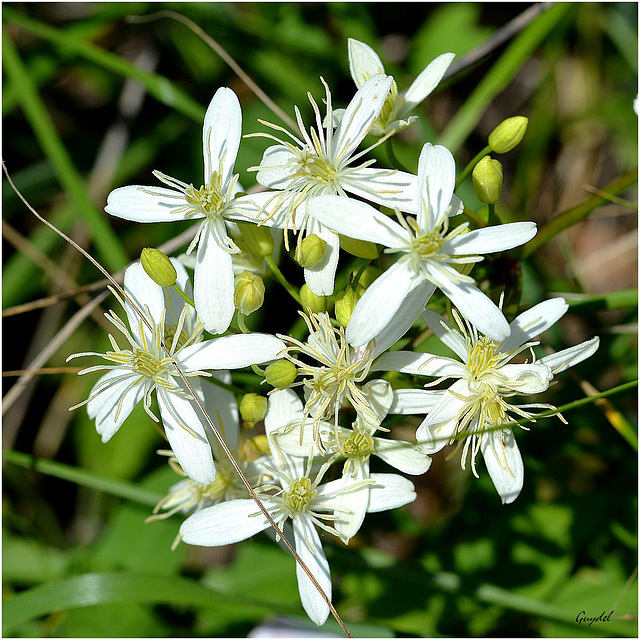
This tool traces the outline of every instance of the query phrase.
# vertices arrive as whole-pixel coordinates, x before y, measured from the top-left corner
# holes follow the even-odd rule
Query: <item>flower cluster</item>
[[[219,88],[207,109],[203,127],[204,177],[194,185],[156,171],[154,175],[166,186],[126,186],[108,196],[106,211],[113,216],[144,223],[199,220],[186,254],[172,259],[152,248],[125,272],[122,302],[127,324],[112,311],[107,316],[126,342],[109,335],[112,351],[71,356],[101,356],[106,362],[80,372],[104,371],[84,403],[105,443],[116,433],[138,402],[165,431],[171,463],[184,477],[157,506],[154,518],[180,513],[186,514],[178,539],[192,545],[215,546],[238,542],[269,528],[269,523],[237,474],[238,468],[279,527],[290,524],[295,548],[327,596],[331,596],[331,577],[320,534],[331,534],[346,543],[358,534],[367,513],[398,508],[416,499],[414,484],[405,476],[427,473],[433,455],[450,443],[462,451],[461,464],[478,476],[476,457],[479,450],[503,504],[515,500],[523,485],[523,465],[512,427],[516,420],[534,421],[539,410],[555,409],[546,403],[513,403],[512,397],[543,393],[556,374],[592,355],[599,338],[540,358],[533,351],[538,336],[565,315],[568,307],[560,297],[539,303],[509,322],[487,288],[479,285],[470,272],[485,256],[523,245],[537,233],[533,221],[470,228],[463,204],[455,194],[457,166],[448,148],[424,143],[416,174],[375,166],[369,152],[418,119],[409,113],[438,85],[454,55],[445,53],[429,64],[407,91],[401,94],[373,50],[362,42],[349,40],[349,62],[357,90],[345,109],[334,109],[330,89],[324,81],[326,113],[309,93],[315,123],[308,127],[296,106],[297,132],[264,122],[275,133],[255,133],[273,140],[255,171],[259,188],[245,194],[233,169],[241,139],[241,107],[232,89]],[[265,297],[264,279],[276,278],[297,301],[309,335],[249,333],[243,318],[261,307]],[[328,604],[299,565],[297,575],[302,604],[312,621],[322,625],[329,613]],[[245,394],[238,408],[230,371],[251,366],[272,387],[266,396]],[[387,414],[425,416],[411,442],[392,438]],[[305,284],[299,292],[277,268],[282,246],[302,268]],[[422,352],[411,327],[430,330],[456,358]],[[502,186],[502,167],[490,174],[473,177],[492,197],[484,200],[492,207]],[[351,259],[353,268],[344,291],[334,292],[339,259]],[[448,319],[427,308],[432,299],[449,305]],[[370,471],[372,456],[393,468],[389,474]],[[408,388],[414,376],[427,376],[426,388]],[[253,429],[264,424],[266,435],[245,436]],[[361,147],[367,135],[378,136],[369,146]],[[212,423],[223,438],[225,448],[216,438]],[[287,321],[269,308],[273,320]],[[499,174],[499,189],[489,182]]]

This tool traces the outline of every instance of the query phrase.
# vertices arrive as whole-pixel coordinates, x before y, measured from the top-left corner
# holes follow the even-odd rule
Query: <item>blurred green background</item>
[[[256,120],[279,121],[220,58],[189,28],[169,18],[130,20],[169,9],[188,17],[219,43],[279,106],[291,115],[296,103],[308,121],[311,111],[305,92],[322,97],[321,75],[331,85],[335,106],[344,106],[355,91],[348,69],[347,38],[354,37],[374,47],[402,91],[436,55],[452,50],[461,61],[531,6],[527,4],[415,3],[3,3],[3,158],[12,177],[29,202],[114,272],[138,257],[142,247],[159,245],[176,235],[176,225],[138,225],[105,216],[102,210],[109,190],[127,184],[153,184],[153,168],[195,184],[202,174],[201,123],[205,108],[219,86],[233,87],[243,104],[243,133],[265,130]],[[100,279],[96,270],[29,214],[4,181],[3,192],[4,422],[3,566],[4,634],[21,637],[136,637],[245,636],[258,623],[284,614],[307,625],[298,599],[293,560],[262,536],[231,549],[170,548],[182,518],[143,524],[152,507],[176,479],[163,458],[154,454],[163,442],[140,407],[114,439],[104,446],[83,409],[69,414],[68,407],[84,399],[96,378],[47,373],[25,381],[13,372],[32,367],[64,367],[67,354],[108,347],[100,309],[60,338],[61,329],[95,293],[61,298],[56,304],[36,309],[30,303]],[[418,500],[398,512],[371,515],[348,548],[324,537],[334,583],[334,603],[355,636],[637,636],[637,451],[636,391],[633,387],[603,403],[567,411],[568,426],[551,417],[516,433],[526,466],[525,488],[515,504],[503,507],[483,466],[478,481],[442,452],[426,475],[416,479]],[[522,281],[521,309],[557,293],[573,296],[571,310],[545,342],[556,350],[600,334],[601,350],[572,373],[562,375],[543,400],[559,406],[590,393],[587,383],[600,392],[637,379],[637,214],[635,185],[637,160],[637,5],[633,3],[574,3],[539,11],[516,33],[479,60],[444,81],[419,109],[420,122],[393,142],[397,157],[414,172],[422,145],[428,141],[449,145],[460,169],[485,145],[488,133],[507,116],[527,115],[529,132],[519,147],[502,157],[506,184],[497,211],[503,221],[534,220],[540,226],[589,198],[588,215],[520,261],[504,258],[486,266],[497,287]],[[277,283],[269,282],[266,305],[251,322],[265,331],[287,333],[298,315]],[[244,139],[236,166],[245,189],[254,183],[246,168],[259,163],[267,140]],[[588,617],[615,611],[610,622],[579,626],[574,620],[583,610]],[[470,210],[482,211],[467,179],[458,191]],[[394,426],[394,435],[412,438],[419,420],[409,419]],[[302,284],[300,270],[285,256],[282,269],[296,285]],[[617,193],[594,204],[594,191],[614,183]],[[380,166],[389,166],[386,150],[376,149]]]

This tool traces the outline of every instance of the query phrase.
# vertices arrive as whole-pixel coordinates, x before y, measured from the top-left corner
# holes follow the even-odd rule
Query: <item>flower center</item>
[[[411,242],[411,251],[413,255],[419,258],[428,258],[439,252],[443,244],[444,240],[439,230],[434,230],[424,235],[420,236]]]
[[[136,349],[133,355],[132,364],[137,373],[150,378],[155,379],[161,371],[163,363],[160,359],[153,354],[147,351]]]
[[[329,186],[335,190],[335,185],[338,180],[338,173],[334,167],[323,157],[317,153],[311,152],[307,149],[296,150],[298,156],[295,173],[291,176],[297,178],[301,178],[325,185]]]
[[[466,366],[467,370],[472,378],[476,380],[480,378],[497,364],[500,358],[496,353],[497,343],[486,336],[482,336],[475,342],[470,350]]]
[[[362,431],[355,430],[343,444],[342,448],[345,455],[350,458],[365,458],[371,455],[374,448],[373,438],[368,434]]]
[[[284,494],[283,498],[285,506],[293,513],[307,512],[310,502],[318,494],[316,490],[311,491],[311,480],[307,477],[297,478],[290,486]]]
[[[224,204],[225,200],[217,185],[208,184],[203,186],[196,190],[192,185],[185,190],[185,199],[189,204],[194,206],[207,217],[214,217],[218,215]],[[215,173],[214,175],[214,183],[215,181]]]
[[[397,85],[394,79],[393,81],[390,90],[385,100],[385,102],[377,119],[377,121],[382,129],[385,129],[391,119],[392,114],[395,112],[398,100],[397,99]]]

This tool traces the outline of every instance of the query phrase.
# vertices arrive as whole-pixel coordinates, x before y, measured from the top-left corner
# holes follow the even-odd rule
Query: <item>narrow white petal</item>
[[[143,223],[179,221],[187,219],[188,210],[176,211],[184,208],[187,203],[182,192],[162,187],[133,185],[116,189],[108,195],[105,210],[108,214],[124,219]],[[196,215],[189,218],[203,217],[201,215]]]
[[[194,272],[194,300],[197,312],[206,329],[213,333],[223,333],[229,327],[235,310],[233,297],[234,293],[234,278],[231,254],[225,251],[218,246],[212,233],[207,226],[202,232],[198,244],[196,264]]]
[[[223,388],[202,378],[200,384],[202,391],[202,401],[207,412],[220,432],[231,451],[238,451],[239,437],[239,414],[238,405],[234,394]],[[231,374],[227,371],[215,371],[211,376],[227,384],[231,384]],[[215,447],[218,447],[217,442],[212,438]]]
[[[431,465],[431,458],[413,444],[408,442],[381,438],[374,438],[375,446],[375,454],[388,464],[402,472],[413,475],[420,475],[428,471]]]
[[[511,334],[499,347],[500,351],[507,352],[521,346],[537,337],[554,324],[565,314],[568,309],[568,305],[563,298],[553,298],[538,304],[517,316],[510,324]]]
[[[350,73],[358,89],[362,87],[367,80],[374,75],[385,73],[384,67],[379,57],[371,47],[364,43],[349,37],[348,42],[348,50]]]
[[[334,501],[337,519],[334,524],[342,540],[348,542],[359,530],[364,520],[369,504],[370,484],[356,485],[364,480],[369,479],[369,462],[359,463],[355,462],[355,473],[341,476],[337,490],[338,494]]]
[[[521,455],[514,436],[511,430],[487,433],[481,440],[481,449],[487,468],[495,487],[501,498],[503,504],[512,503],[518,496],[522,488],[524,479],[524,468]]]
[[[220,546],[234,543],[244,540],[269,527],[267,519],[263,516],[255,502],[251,499],[239,499],[220,503],[198,511],[186,519],[180,527],[180,536],[185,543],[200,546]]]
[[[233,173],[233,168],[238,151],[242,130],[242,117],[240,104],[236,95],[230,88],[222,87],[217,90],[210,103],[205,115],[203,129],[204,177],[204,184],[210,184],[213,173],[217,173],[222,179],[223,190],[226,191]]]
[[[423,147],[419,160],[418,175],[419,202],[418,213],[418,224],[423,231],[428,231],[432,229],[438,219],[450,206],[455,185],[455,161],[450,151],[441,145],[433,145],[426,143]]]
[[[351,156],[360,144],[378,116],[383,106],[392,82],[392,78],[383,74],[377,74],[369,79],[357,92],[347,107],[340,123],[335,130],[333,141],[334,145],[331,155],[334,161],[341,161]]]
[[[376,204],[414,214],[418,212],[418,179],[416,175],[396,170],[380,169],[364,167],[352,171],[346,179],[342,181],[342,185],[345,190]]]
[[[293,518],[293,526],[296,551],[329,599],[331,599],[332,591],[329,565],[326,559],[319,536],[311,520],[302,515]],[[329,609],[328,605],[302,568],[296,562],[296,572],[301,602],[310,619],[319,626],[325,622],[329,614]]]
[[[196,482],[203,485],[212,483],[215,479],[216,474],[212,451],[200,413],[194,406],[193,402],[159,387],[157,394],[159,407],[165,432],[176,458],[187,475]],[[186,430],[183,425],[187,426],[195,435]],[[214,421],[216,416],[211,416]]]
[[[206,341],[187,347],[180,352],[180,361],[185,371],[231,369],[236,369],[277,359],[278,355],[285,349],[285,344],[275,336],[259,333],[252,333],[227,336]]]
[[[387,381],[380,379],[376,379],[366,383],[362,389],[365,396],[369,397],[369,403],[371,408],[381,422],[385,419],[394,398],[392,386]]]
[[[421,375],[437,377],[451,376],[456,377],[461,377],[465,375],[465,368],[463,364],[452,359],[427,353],[423,353],[403,351],[385,352],[374,364],[371,370],[395,371],[417,375]]]
[[[411,291],[422,283],[422,278],[416,277],[407,260],[396,263],[379,277],[365,292],[356,305],[346,331],[347,340],[354,347],[364,346],[384,330],[400,308]]]
[[[309,224],[307,230],[307,235],[314,234],[326,242],[327,244],[323,258],[317,265],[312,268],[305,268],[304,271],[305,282],[314,294],[321,296],[329,296],[333,294],[335,283],[335,276],[338,263],[340,247],[338,234],[335,233],[315,220],[309,220]],[[307,211],[309,205],[313,200],[307,203]]]
[[[303,417],[303,403],[292,389],[284,389],[275,392],[269,396],[267,413],[264,420],[265,430],[270,442],[273,452],[279,449],[290,455],[297,456],[307,455],[316,451],[313,436],[313,423],[308,420],[308,426],[303,435],[303,445],[300,444],[300,426],[290,428],[283,434],[284,428],[294,423],[302,423]]]
[[[543,364],[549,367],[553,373],[555,375],[581,362],[595,353],[599,346],[599,338],[595,337],[580,344],[543,357],[536,362]]]
[[[443,318],[430,309],[426,309],[421,316],[427,326],[431,329],[441,342],[451,349],[454,353],[460,357],[464,363],[467,359],[467,351],[466,342],[458,330],[455,329]]]
[[[531,222],[518,222],[498,225],[474,230],[467,233],[460,234],[443,245],[442,251],[451,255],[479,255],[504,251],[521,245],[534,237],[537,231],[536,223]]]
[[[419,75],[414,81],[404,95],[404,104],[401,110],[401,115],[407,113],[420,103],[434,90],[441,80],[456,55],[452,53],[444,53],[433,60]]]
[[[381,244],[393,248],[399,248],[407,245],[410,240],[410,233],[395,221],[367,204],[353,199],[329,195],[313,198],[307,203],[306,209],[310,216],[335,232],[353,238]]]
[[[501,374],[507,380],[503,383],[505,387],[515,390],[522,394],[531,395],[544,392],[548,387],[553,377],[553,373],[547,365],[539,362],[532,364],[506,364],[499,369]]]
[[[153,282],[143,269],[141,262],[136,262],[126,269],[124,277],[124,290],[138,308],[153,325],[159,323],[165,306],[165,299],[162,287]],[[148,345],[153,342],[153,334],[143,322],[130,303],[126,300],[125,307],[131,329],[134,336],[140,339],[141,335],[140,331],[141,323]]]
[[[271,188],[280,190],[285,189],[290,185],[292,178],[293,167],[297,166],[298,157],[291,150],[281,145],[273,145],[265,150],[256,179],[259,184]]]
[[[370,476],[376,483],[371,486],[369,504],[367,512],[372,513],[398,508],[412,502],[416,499],[415,487],[411,481],[397,474],[379,474],[375,473]]]
[[[433,409],[441,399],[443,391],[432,391],[420,389],[396,389],[394,392],[394,399],[389,409],[389,414],[400,414],[405,415],[422,414],[426,414],[433,410]]]

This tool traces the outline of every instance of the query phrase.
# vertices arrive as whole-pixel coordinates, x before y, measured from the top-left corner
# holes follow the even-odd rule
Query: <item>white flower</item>
[[[256,221],[250,216],[247,201],[248,196],[235,197],[237,190],[237,176],[233,172],[241,135],[241,108],[235,93],[230,88],[220,88],[213,97],[205,115],[203,131],[204,165],[204,185],[196,187],[156,171],[153,174],[170,188],[134,185],[116,189],[109,194],[105,212],[118,217],[143,223],[179,221],[193,219],[202,219],[197,232],[187,251],[189,254],[198,243],[194,275],[194,298],[197,311],[207,330],[216,333],[223,333],[229,327],[234,311],[233,297],[234,281],[231,255],[240,251],[226,231],[225,220]]]
[[[357,149],[379,114],[392,81],[390,77],[378,74],[368,80],[358,91],[346,109],[340,124],[335,127],[330,91],[325,82],[327,118],[324,127],[317,103],[308,94],[316,116],[316,128],[305,129],[299,110],[295,108],[300,138],[279,126],[263,123],[287,135],[292,141],[281,140],[269,134],[255,134],[269,137],[279,143],[266,149],[256,179],[261,184],[275,190],[251,196],[263,217],[260,223],[285,229],[285,247],[289,248],[286,233],[289,229],[300,236],[314,234],[327,242],[325,256],[317,266],[305,269],[305,280],[310,289],[317,295],[332,295],[339,250],[339,236],[306,215],[305,204],[314,197],[325,194],[337,195],[346,198],[347,193],[362,197],[376,203],[390,203],[409,211],[415,211],[417,206],[415,175],[392,170],[370,168],[375,160],[368,160],[357,166],[352,166],[373,147],[357,153]]]
[[[338,519],[333,524],[343,540],[347,541],[357,533],[367,512],[372,485],[362,482],[370,479],[369,462],[370,456],[375,455],[402,472],[414,475],[424,474],[431,466],[431,458],[426,455],[415,445],[408,442],[373,436],[377,429],[358,415],[351,430],[325,422],[320,422],[320,436],[326,449],[322,451],[314,442],[311,424],[304,422],[303,404],[292,389],[284,389],[270,396],[269,403],[268,424],[270,435],[276,447],[289,455],[301,457],[331,456],[331,462],[341,458],[346,458],[341,482],[345,490],[338,498]],[[364,395],[369,397],[369,404],[377,417],[379,429],[393,401],[393,392],[388,382],[374,379],[363,388]],[[415,491],[412,484],[398,476],[387,478],[386,498],[397,507],[415,500]]]
[[[92,352],[74,354],[67,359],[89,355],[99,356],[113,364],[92,366],[79,373],[84,374],[96,371],[107,371],[94,386],[87,400],[73,408],[86,404],[89,417],[96,420],[96,428],[105,443],[115,434],[137,404],[142,400],[145,410],[154,421],[159,419],[151,412],[152,391],[156,391],[162,422],[169,442],[181,466],[192,479],[201,484],[209,484],[215,480],[215,469],[209,438],[204,420],[193,405],[193,398],[184,387],[176,369],[176,364],[188,378],[196,393],[201,393],[197,376],[209,376],[204,370],[236,369],[276,359],[285,345],[274,336],[259,334],[234,335],[201,342],[203,327],[196,319],[194,310],[183,301],[173,289],[160,287],[152,281],[138,261],[125,271],[124,290],[146,317],[152,327],[150,332],[128,302],[121,301],[127,313],[130,330],[112,310],[106,317],[124,336],[129,345],[122,349],[113,336],[108,335],[113,349],[103,354]],[[190,296],[191,288],[185,269],[177,260],[172,259],[178,275],[177,284]],[[162,347],[162,342],[167,347],[169,356]]]
[[[328,196],[315,199],[307,205],[309,214],[331,229],[344,235],[385,245],[387,253],[399,253],[402,257],[367,289],[353,311],[347,330],[347,338],[353,346],[365,345],[384,329],[412,292],[422,300],[424,307],[437,286],[480,331],[497,340],[504,340],[509,333],[508,324],[498,307],[476,287],[473,279],[453,267],[483,260],[481,255],[510,249],[530,240],[536,234],[536,225],[532,222],[506,224],[467,232],[468,223],[464,223],[449,232],[449,217],[461,211],[461,204],[453,194],[455,183],[455,164],[452,154],[443,146],[433,146],[427,142],[420,156],[418,175],[420,198],[417,218],[398,216],[399,224],[365,203]]]
[[[481,451],[493,482],[504,504],[514,502],[522,487],[524,474],[522,459],[511,428],[489,430],[495,426],[515,422],[510,413],[520,418],[533,418],[532,409],[556,409],[551,405],[539,403],[518,405],[511,404],[506,400],[515,395],[530,395],[544,392],[556,374],[592,355],[598,349],[599,341],[597,337],[575,346],[524,364],[512,364],[511,360],[517,355],[538,344],[532,339],[552,325],[564,315],[568,307],[562,298],[546,300],[521,314],[510,325],[511,335],[502,342],[495,341],[479,333],[476,327],[466,323],[455,313],[458,331],[432,311],[426,310],[421,316],[442,342],[450,348],[461,360],[421,353],[397,352],[385,354],[376,364],[376,368],[437,377],[437,382],[447,379],[456,380],[447,390],[427,399],[428,415],[417,431],[417,439],[427,454],[434,454],[449,442],[457,441],[457,446],[463,448],[461,467],[465,468],[467,456],[471,454],[471,467],[476,477],[475,456]],[[411,405],[415,411],[415,396]]]
[[[397,132],[407,128],[418,118],[408,114],[414,109],[436,88],[455,56],[453,53],[445,53],[433,60],[417,77],[406,92],[398,94],[397,86],[394,80],[379,116],[371,130],[374,135],[383,135],[393,132]],[[375,51],[363,42],[350,38],[348,42],[349,61],[351,76],[359,89],[373,75],[385,72],[384,66]]]

